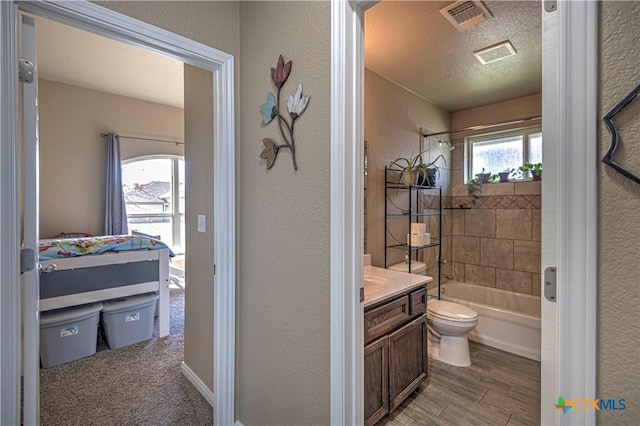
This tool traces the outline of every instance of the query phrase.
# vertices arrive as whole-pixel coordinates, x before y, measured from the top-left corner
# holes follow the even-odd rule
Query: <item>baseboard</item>
[[[209,403],[213,408],[214,404],[214,394],[204,383],[183,361],[181,364],[181,372],[189,381],[202,395]]]

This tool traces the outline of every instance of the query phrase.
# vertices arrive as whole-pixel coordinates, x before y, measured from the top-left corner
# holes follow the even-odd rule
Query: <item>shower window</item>
[[[474,136],[465,138],[466,155],[466,176],[465,183],[471,177],[483,172],[495,174],[506,170],[517,169],[525,163],[542,163],[542,134],[539,126],[534,128],[522,129]]]

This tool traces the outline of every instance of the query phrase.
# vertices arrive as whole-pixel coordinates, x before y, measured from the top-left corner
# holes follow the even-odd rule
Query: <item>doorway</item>
[[[93,4],[81,2],[71,4],[4,2],[1,9],[3,26],[2,39],[4,65],[16,56],[17,47],[15,38],[18,10],[59,21],[117,40],[152,50],[212,72],[211,84],[214,89],[214,105],[211,120],[217,124],[212,143],[216,153],[212,160],[216,173],[214,180],[208,184],[214,188],[213,231],[214,258],[210,261],[218,267],[214,279],[214,329],[216,341],[214,345],[214,393],[220,396],[214,400],[215,423],[224,424],[233,423],[234,328],[235,256],[235,202],[234,163],[233,59],[230,55]],[[20,352],[19,348],[20,322],[19,310],[11,307],[20,305],[17,264],[7,262],[3,277],[2,309],[3,317],[2,326],[3,336],[10,337],[5,341],[18,343],[14,345],[3,345],[2,374],[3,423],[13,424],[19,422],[20,368]],[[17,128],[14,120],[17,103],[17,72],[10,71],[2,75],[3,98],[2,131],[7,137],[2,156],[3,171],[18,171],[17,156],[10,157],[5,154],[17,149]],[[18,210],[13,208],[2,215],[2,254],[13,252],[18,246]],[[2,178],[2,204],[17,206],[18,182]],[[27,408],[25,418],[37,423],[37,406]],[[37,392],[37,388],[25,388],[25,392]]]
[[[554,142],[549,150],[545,145],[548,183],[553,183],[552,187],[543,190],[546,204],[555,206],[554,213],[560,212],[560,217],[572,217],[571,226],[595,237],[595,187],[574,184],[565,170],[578,171],[595,160],[596,120],[595,114],[597,7],[587,2],[563,2],[547,6],[543,12],[545,33],[549,38],[543,49],[544,69],[550,72],[543,77],[543,92],[551,96],[543,101],[543,114],[553,117],[545,122],[543,133],[547,143],[562,140],[562,149]],[[543,253],[543,268],[551,264],[566,271],[558,280],[558,302],[543,301],[543,316],[551,314],[554,319],[543,334],[543,361],[541,417],[543,423],[556,423],[561,421],[552,403],[557,396],[570,390],[577,394],[595,396],[595,345],[592,334],[584,326],[570,334],[568,318],[578,316],[595,326],[595,313],[587,309],[595,303],[595,274],[584,274],[584,265],[595,265],[595,253],[585,249],[584,245],[567,238],[568,222],[561,221],[558,229],[543,226]],[[353,398],[332,398],[332,421],[338,423],[362,423],[362,369],[360,348],[354,345],[354,340],[362,342],[362,305],[356,302],[357,289],[362,284],[361,231],[362,205],[342,202],[337,191],[337,202],[332,203],[332,214],[341,220],[340,224],[354,231],[349,237],[332,239],[332,266],[336,272],[332,277],[332,341],[336,345],[332,355],[332,395],[354,395]],[[332,167],[344,172],[344,179],[335,183],[336,187],[355,194],[361,190],[361,146],[363,139],[363,14],[374,2],[363,1],[356,4],[335,1],[332,8],[332,74],[336,77],[332,82],[333,115],[335,119],[332,123],[332,148],[341,154],[333,157]],[[582,412],[572,421],[592,423],[594,414]],[[556,337],[570,335],[579,349],[573,350],[560,337],[556,348]],[[568,147],[589,151],[587,156],[567,156]],[[580,302],[573,303],[568,296],[573,286],[580,294]],[[579,85],[569,85],[564,76],[571,75],[574,82],[577,74],[581,76]],[[355,286],[345,288],[344,281],[355,278]],[[587,280],[569,280],[567,274],[575,274]],[[548,251],[544,242],[545,234],[558,240],[549,240]],[[581,172],[581,176],[592,182],[594,177]],[[572,258],[567,254],[573,250],[581,255]],[[563,314],[555,320],[556,310]],[[568,106],[579,107],[579,113]],[[585,149],[585,136],[589,141]]]

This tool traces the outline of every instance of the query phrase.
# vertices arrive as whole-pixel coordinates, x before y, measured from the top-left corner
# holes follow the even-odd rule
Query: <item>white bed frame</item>
[[[92,255],[42,261],[40,263],[43,268],[49,265],[55,265],[55,271],[69,270],[135,262],[158,260],[159,270],[159,281],[150,281],[112,288],[43,299],[39,300],[39,310],[44,311],[66,307],[156,291],[159,293],[159,337],[166,337],[169,333],[169,252],[167,248],[158,250],[129,251],[117,253],[107,253],[100,255]]]

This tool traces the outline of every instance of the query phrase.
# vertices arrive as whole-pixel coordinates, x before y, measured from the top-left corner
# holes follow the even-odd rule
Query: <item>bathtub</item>
[[[468,336],[471,340],[531,359],[540,361],[541,332],[540,327],[540,297],[476,285],[453,281],[448,281],[441,285],[441,299],[458,303],[469,307],[477,312],[479,317],[478,324]],[[429,290],[430,295],[437,297],[437,287]]]

